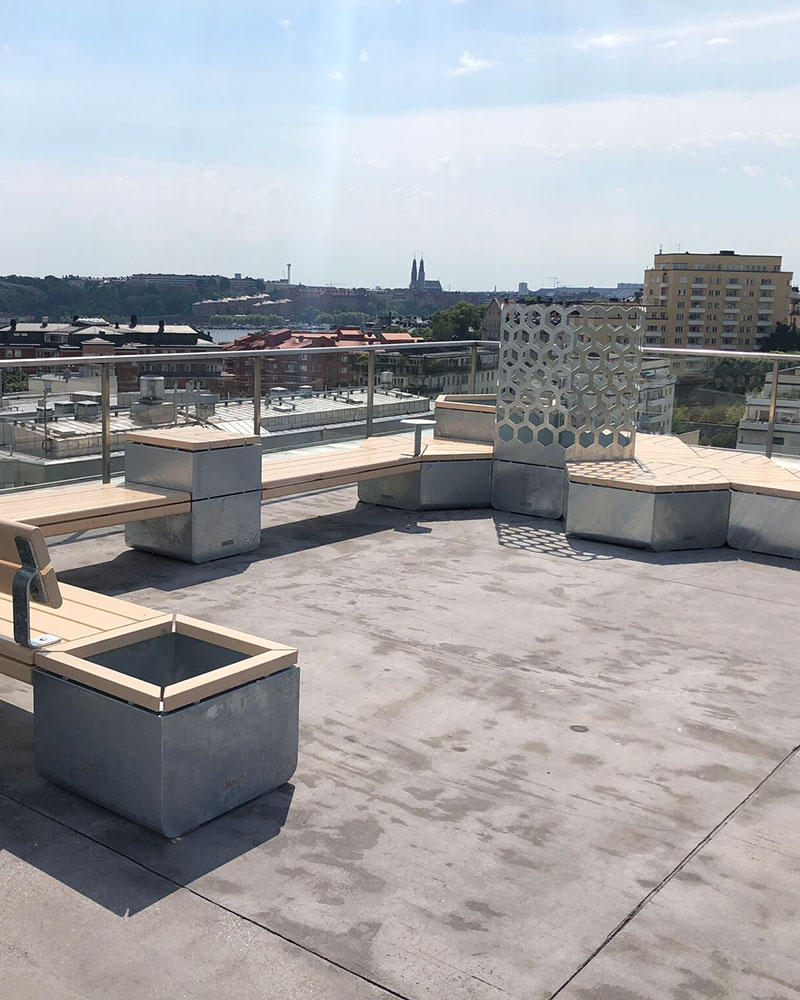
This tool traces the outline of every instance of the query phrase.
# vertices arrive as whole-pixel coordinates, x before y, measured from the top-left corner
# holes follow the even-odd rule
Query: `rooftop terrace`
[[[117,529],[67,537],[50,545],[61,581],[163,607],[236,628],[299,646],[302,670],[300,763],[293,782],[172,843],[40,779],[33,768],[31,688],[0,676],[0,982],[7,997],[112,1000],[363,998],[631,1000],[659,998],[784,998],[800,994],[796,923],[800,878],[797,642],[792,628],[800,601],[798,563],[727,550],[659,554],[569,539],[557,523],[490,511],[413,515],[359,504],[349,488],[264,504],[262,546],[252,554],[197,567],[129,550]]]

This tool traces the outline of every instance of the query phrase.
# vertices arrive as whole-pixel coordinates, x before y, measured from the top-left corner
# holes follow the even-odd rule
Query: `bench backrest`
[[[13,581],[18,571],[24,568],[32,572],[30,591],[30,598],[37,603],[59,608],[63,602],[55,571],[51,564],[49,552],[42,530],[38,527],[21,522],[0,520],[0,593],[11,596]]]

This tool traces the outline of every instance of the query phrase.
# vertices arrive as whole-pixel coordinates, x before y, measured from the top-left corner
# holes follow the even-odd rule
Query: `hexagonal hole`
[[[614,438],[613,432],[607,429],[602,429],[597,436],[598,444],[605,448],[613,444]]]
[[[567,448],[571,447],[575,442],[575,435],[572,431],[566,430],[559,431],[558,442],[562,447]]]
[[[575,409],[570,414],[570,425],[577,430],[579,430],[587,423],[587,415],[582,409]]]

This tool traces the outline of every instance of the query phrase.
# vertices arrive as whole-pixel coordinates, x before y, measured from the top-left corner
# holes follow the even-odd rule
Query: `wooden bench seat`
[[[265,456],[262,463],[262,499],[270,499],[320,489],[353,484],[373,478],[380,478],[419,469],[423,462],[440,462],[476,459],[492,459],[492,445],[439,439],[425,440],[420,456],[411,455],[413,438],[406,433],[333,446],[329,445],[321,449],[302,449],[289,453],[279,453]]]
[[[119,483],[110,484],[81,483],[0,494],[0,520],[22,521],[40,527],[46,537],[65,534],[69,532],[109,526],[188,512],[192,508],[189,494],[178,491]]]
[[[800,499],[800,476],[770,459],[757,454],[703,446],[691,446],[695,461],[700,461],[703,465],[713,467],[727,477],[731,490],[792,499]]]
[[[633,459],[624,461],[568,463],[567,470],[570,482],[614,488],[656,493],[664,493],[730,489],[730,484],[727,478],[715,469],[701,464],[682,464],[671,461],[645,461]]]

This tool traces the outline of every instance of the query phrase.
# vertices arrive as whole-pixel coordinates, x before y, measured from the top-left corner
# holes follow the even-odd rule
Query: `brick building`
[[[231,355],[225,370],[236,378],[230,380],[232,391],[243,394],[252,391],[252,359],[236,359],[236,352],[252,350],[283,350],[300,352],[281,358],[266,358],[262,370],[262,385],[266,389],[272,386],[295,388],[300,385],[312,385],[316,390],[357,384],[362,373],[357,364],[359,346],[380,343],[387,344],[414,343],[419,339],[406,332],[381,334],[365,333],[361,329],[341,327],[330,331],[310,332],[287,329],[261,332],[243,337],[224,347]],[[353,354],[318,354],[320,348],[353,347]]]

